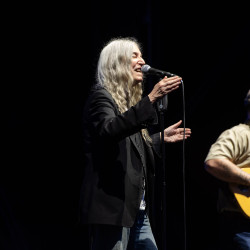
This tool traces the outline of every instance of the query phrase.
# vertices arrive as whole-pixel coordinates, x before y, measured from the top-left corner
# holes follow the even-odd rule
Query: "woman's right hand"
[[[170,77],[169,79],[166,75],[162,80],[155,85],[153,89],[148,96],[151,102],[152,103],[153,103],[167,94],[178,88],[181,83],[182,78],[178,76]]]

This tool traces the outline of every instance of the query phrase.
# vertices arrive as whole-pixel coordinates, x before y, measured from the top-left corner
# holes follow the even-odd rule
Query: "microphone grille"
[[[151,67],[148,65],[146,64],[142,66],[141,70],[143,73],[147,73]]]

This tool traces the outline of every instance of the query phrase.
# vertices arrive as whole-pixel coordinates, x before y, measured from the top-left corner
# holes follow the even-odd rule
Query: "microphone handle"
[[[157,101],[157,107],[159,112],[165,112],[167,110],[168,104],[168,94],[166,94],[166,95],[161,98],[161,99]]]

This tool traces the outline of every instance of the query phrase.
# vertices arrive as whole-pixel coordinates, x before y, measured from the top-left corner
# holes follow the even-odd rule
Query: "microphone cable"
[[[184,89],[184,85],[183,80],[181,80],[182,90],[183,111],[183,126],[184,130],[183,137],[183,143],[182,152],[183,156],[182,167],[183,188],[183,215],[184,233],[184,250],[186,250],[187,244],[187,234],[186,229],[187,231],[186,218],[186,184],[185,161],[185,133],[186,127],[185,110],[185,100]]]

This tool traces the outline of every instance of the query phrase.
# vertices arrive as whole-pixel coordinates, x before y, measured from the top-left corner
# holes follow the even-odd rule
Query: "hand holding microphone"
[[[148,65],[143,65],[141,70],[142,70],[143,73],[150,74],[154,74],[162,76],[164,76],[164,78],[159,82],[155,85],[153,89],[148,96],[151,102],[152,103],[153,103],[169,93],[178,88],[181,83],[182,79],[182,78],[173,74],[172,73],[159,70],[152,68]],[[170,76],[169,78],[167,77]]]

